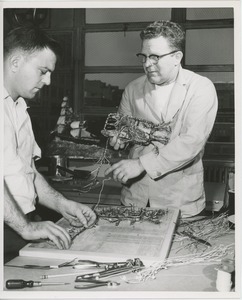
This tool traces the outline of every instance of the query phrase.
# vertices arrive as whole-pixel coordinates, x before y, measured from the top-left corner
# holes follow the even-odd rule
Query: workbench
[[[21,290],[8,290],[3,286],[3,292],[6,297],[21,297],[33,295],[53,297],[57,297],[59,299],[72,297],[73,298],[94,298],[98,297],[109,298],[123,298],[127,297],[142,298],[162,298],[166,297],[205,298],[240,298],[240,281],[235,276],[235,287],[228,293],[221,293],[216,289],[217,268],[222,264],[220,260],[207,263],[198,263],[186,264],[178,266],[172,266],[158,272],[155,279],[148,279],[145,281],[137,283],[126,283],[121,275],[103,280],[111,280],[121,283],[117,286],[107,287],[99,287],[87,290],[77,290],[74,286],[81,283],[74,282],[77,275],[94,272],[90,270],[81,271],[70,267],[66,268],[48,270],[28,269],[4,266],[4,283],[9,279],[20,279],[46,282],[39,277],[42,275],[49,275],[71,273],[71,275],[46,279],[52,282],[65,282],[69,285],[46,286],[31,288],[25,288]],[[99,184],[96,188],[85,194],[80,194],[79,192],[71,189],[67,183],[55,183],[52,185],[70,199],[84,203],[91,206],[97,203],[103,177],[98,178]],[[120,205],[119,196],[121,187],[122,186],[110,180],[105,183],[100,200],[100,204],[116,205]],[[44,258],[39,258],[23,256],[18,256],[6,264],[19,266],[27,264],[50,265],[56,265],[67,261],[62,259]],[[225,245],[233,245],[235,242],[235,230],[231,229],[230,232],[220,237],[215,240],[213,246]],[[172,258],[184,255],[190,255],[188,250],[177,251],[182,246],[176,241],[173,240],[168,258]],[[133,278],[135,274],[128,274],[124,277],[129,280]],[[73,186],[74,189],[78,186]]]
[[[76,276],[80,274],[94,272],[89,270],[80,270],[69,267],[58,269],[47,270],[29,269],[25,269],[14,267],[4,267],[4,283],[9,279],[20,279],[41,281],[40,276],[45,275],[70,273],[74,275],[45,279],[54,282],[67,282],[71,284],[60,286],[45,286],[32,288],[25,288],[21,290],[6,290],[4,287],[4,294],[10,297],[18,295],[27,295],[38,292],[48,292],[48,297],[61,291],[61,294],[58,294],[58,299],[64,298],[71,295],[78,298],[85,297],[85,295],[96,297],[98,291],[98,297],[106,293],[110,297],[120,297],[127,296],[138,297],[138,293],[142,291],[142,297],[164,297],[164,291],[171,296],[180,297],[184,292],[189,292],[185,298],[196,297],[213,297],[221,299],[224,294],[217,291],[216,286],[217,269],[221,261],[215,262],[194,264],[190,264],[179,266],[172,266],[167,269],[162,270],[158,272],[155,279],[149,279],[143,282],[132,284],[124,282],[119,275],[110,279],[120,283],[120,285],[112,287],[99,287],[94,289],[84,290],[75,289],[73,285],[80,284],[74,282]],[[8,265],[22,265],[26,264],[55,265],[64,262],[63,260],[55,259],[27,257],[18,256],[6,264]],[[235,239],[234,229],[229,233],[216,239],[216,245],[230,245],[234,243]],[[173,242],[170,250],[169,258],[174,257],[181,256],[181,253],[177,253],[178,246],[177,242]],[[234,298],[238,297],[240,291],[238,285],[236,288],[230,292],[225,294],[226,297]],[[128,279],[134,275],[127,274],[126,277]]]

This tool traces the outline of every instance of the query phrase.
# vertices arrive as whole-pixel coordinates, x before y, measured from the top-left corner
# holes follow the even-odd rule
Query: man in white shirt
[[[190,217],[198,214],[205,209],[205,197],[203,181],[203,171],[202,158],[206,142],[211,132],[216,116],[218,103],[215,87],[209,79],[182,68],[181,64],[185,39],[185,34],[178,24],[167,21],[159,21],[151,24],[141,32],[142,45],[141,50],[137,55],[144,68],[145,75],[133,81],[125,88],[118,111],[120,114],[127,115],[153,122],[155,124],[170,123],[172,130],[169,141],[166,145],[156,142],[147,146],[135,145],[131,148],[129,159],[120,161],[106,170],[106,175],[112,172],[115,180],[123,184],[121,200],[124,205],[135,205],[141,207],[149,206],[154,207],[175,207],[180,209],[182,217]],[[109,142],[116,150],[124,147],[124,142],[115,136]]]
[[[60,49],[58,43],[49,37],[44,32],[39,29],[31,27],[21,27],[13,30],[8,33],[4,41],[4,160],[4,220],[6,225],[6,229],[12,229],[25,240],[49,239],[55,243],[59,249],[66,249],[70,247],[71,241],[69,234],[62,228],[51,221],[33,222],[27,216],[34,210],[37,196],[39,203],[61,214],[74,226],[83,226],[87,227],[92,225],[96,219],[96,215],[88,206],[69,200],[52,188],[35,168],[35,160],[41,157],[41,151],[35,140],[29,115],[27,111],[27,107],[24,99],[32,99],[43,86],[51,84],[51,75],[55,68],[58,54]],[[5,240],[9,237],[5,233]]]

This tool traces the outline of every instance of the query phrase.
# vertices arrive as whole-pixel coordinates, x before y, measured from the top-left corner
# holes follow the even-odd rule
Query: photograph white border
[[[0,1],[0,24],[3,25],[3,8],[29,8],[33,7],[38,8],[111,8],[148,8],[157,7],[161,8],[172,7],[181,7],[185,8],[194,7],[230,7],[234,8],[234,44],[235,54],[234,58],[235,98],[235,138],[236,142],[235,149],[235,163],[236,169],[235,184],[236,198],[240,201],[241,189],[241,180],[240,176],[241,172],[241,99],[241,5],[240,1],[181,1],[141,1],[137,0],[129,1],[117,1],[113,0],[105,1],[95,1],[91,0],[87,1],[48,1],[42,0],[41,2],[33,1]],[[1,180],[0,189],[1,196],[0,205],[0,219],[1,247],[0,253],[1,264],[0,273],[0,299],[92,299],[129,299],[133,298],[140,299],[166,299],[166,297],[170,299],[193,299],[197,298],[214,299],[222,299],[223,294],[207,293],[180,292],[176,293],[152,292],[131,293],[127,292],[100,292],[96,293],[90,292],[75,293],[38,292],[10,292],[2,291],[1,288],[4,284],[3,279],[3,247],[2,243],[3,237],[3,187]],[[241,252],[241,221],[238,217],[237,212],[236,223],[236,248],[237,254]],[[240,257],[237,261],[236,271],[237,283],[241,283],[241,261]],[[0,119],[0,143],[3,144],[2,134],[3,132],[3,118],[1,114]],[[239,294],[233,296],[225,294],[223,299],[233,298],[234,299],[241,299]],[[3,152],[0,148],[0,159],[1,167],[3,164]],[[237,203],[236,211],[241,211],[241,205]],[[2,101],[0,101],[0,114],[3,110]],[[1,72],[1,86],[3,86],[3,72]],[[2,168],[0,168],[0,176],[3,177]],[[1,39],[3,39],[3,30],[1,30]],[[1,48],[1,62],[3,58]]]

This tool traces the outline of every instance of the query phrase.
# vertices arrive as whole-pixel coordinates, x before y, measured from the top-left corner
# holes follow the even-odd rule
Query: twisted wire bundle
[[[181,246],[177,248],[177,252],[183,249],[187,249],[191,252],[197,251],[199,247],[207,248],[210,243],[217,238],[226,234],[230,233],[231,231],[228,219],[227,212],[225,212],[215,217],[208,218],[198,221],[191,222],[185,221],[181,221],[178,229],[174,237],[174,242],[180,242]],[[201,239],[207,242],[208,245],[200,243],[194,239],[188,236],[194,236],[198,239]]]
[[[185,255],[186,256],[173,257],[163,260],[163,261],[152,264],[151,266],[137,273],[137,277],[139,281],[145,281],[149,279],[155,279],[158,272],[169,267],[184,265],[193,264],[209,263],[213,261],[216,262],[220,262],[222,258],[226,256],[226,255],[230,255],[234,253],[234,244],[229,244],[231,245],[223,246],[225,245],[220,245],[215,247],[209,251]]]
[[[90,172],[95,175],[94,176],[90,183],[89,183],[81,188],[80,193],[86,193],[90,191],[92,189],[96,187],[97,179],[101,168],[103,164],[107,163],[107,164],[111,165],[110,161],[109,160],[106,155],[108,146],[108,140],[107,140],[105,148],[102,155],[98,161],[93,164],[97,165],[97,167],[93,170]],[[98,204],[100,201],[100,199],[102,191],[103,190],[105,181],[109,180],[111,179],[106,179],[104,178],[102,182],[102,186],[99,195]],[[96,205],[98,205],[97,203]]]

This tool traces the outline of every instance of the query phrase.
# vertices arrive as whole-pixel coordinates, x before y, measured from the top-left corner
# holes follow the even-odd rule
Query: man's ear
[[[15,72],[18,70],[21,62],[22,56],[18,54],[13,54],[13,55],[9,57],[9,64],[12,71]]]
[[[178,51],[175,53],[175,57],[178,65],[179,64],[180,64],[181,61],[183,57],[183,55],[182,51]]]

